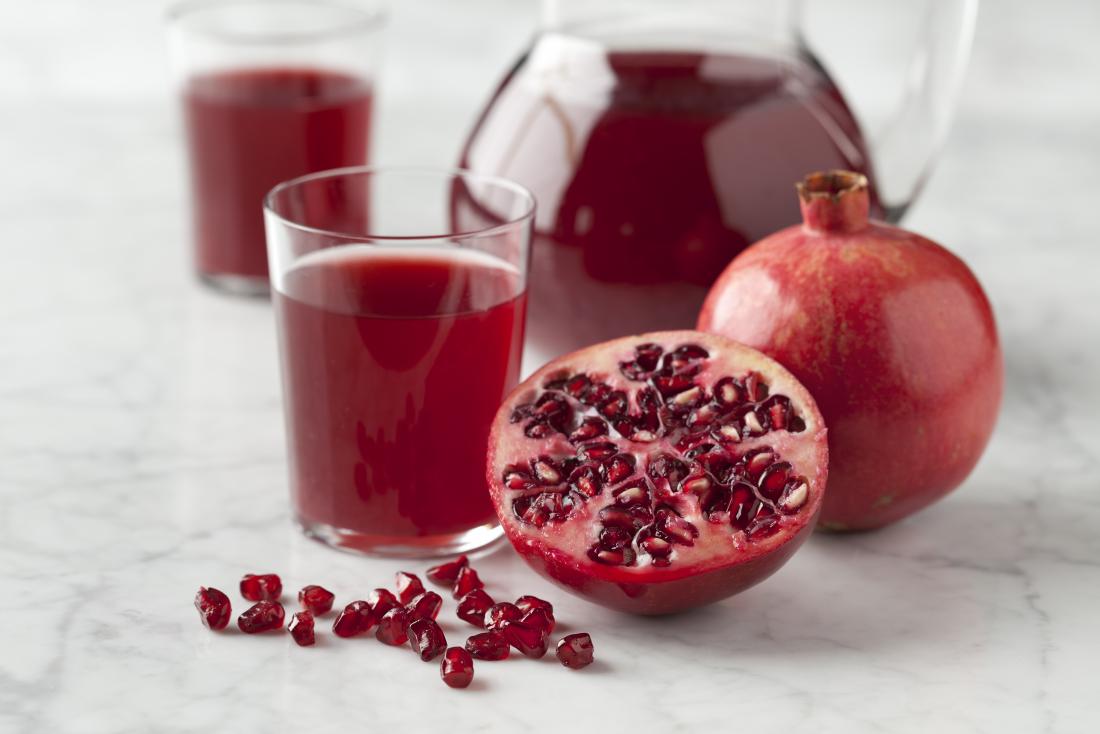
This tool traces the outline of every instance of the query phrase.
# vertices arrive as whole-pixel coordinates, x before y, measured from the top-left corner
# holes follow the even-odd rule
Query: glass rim
[[[271,215],[283,226],[305,233],[337,237],[364,242],[433,242],[493,235],[534,219],[536,207],[535,195],[525,187],[509,179],[497,176],[472,172],[467,169],[423,166],[385,166],[365,165],[329,169],[299,176],[277,184],[264,196],[263,203],[264,212]],[[347,232],[310,226],[284,216],[274,206],[275,197],[286,191],[314,181],[375,175],[376,174],[398,174],[429,175],[443,178],[476,180],[515,193],[523,203],[523,211],[501,223],[475,229],[454,232],[416,235],[380,235]]]
[[[384,25],[388,18],[388,8],[383,0],[370,0],[366,5],[358,5],[342,0],[178,0],[165,10],[165,19],[169,26],[197,35],[232,44],[253,45],[312,43],[338,37],[373,31]],[[202,12],[242,6],[274,6],[291,5],[341,11],[348,14],[350,22],[335,21],[322,29],[314,30],[266,32],[249,32],[229,31],[213,27],[187,27],[182,24]]]

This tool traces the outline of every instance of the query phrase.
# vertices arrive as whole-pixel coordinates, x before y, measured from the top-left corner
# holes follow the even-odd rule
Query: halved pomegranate
[[[514,390],[497,413],[491,432],[487,472],[491,495],[504,530],[515,548],[537,571],[576,594],[615,609],[644,614],[669,613],[717,601],[757,583],[778,569],[808,536],[820,507],[827,473],[826,430],[812,397],[785,368],[761,353],[724,338],[692,331],[671,331],[632,336],[589,347],[550,362]]]

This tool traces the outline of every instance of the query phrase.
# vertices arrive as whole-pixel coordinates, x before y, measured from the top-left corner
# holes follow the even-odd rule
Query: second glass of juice
[[[335,546],[379,555],[434,556],[476,549],[501,536],[484,477],[490,421],[504,397],[518,382],[524,332],[528,262],[534,210],[534,198],[517,184],[458,171],[353,168],[305,176],[277,186],[266,199],[265,214],[282,367],[292,503],[297,520],[308,535]]]
[[[268,272],[262,212],[263,197],[277,183],[312,172],[367,163],[383,13],[376,8],[346,4],[338,0],[189,0],[174,7],[169,16],[173,56],[182,101],[191,183],[195,267],[202,281],[218,289],[239,294],[267,294]]]

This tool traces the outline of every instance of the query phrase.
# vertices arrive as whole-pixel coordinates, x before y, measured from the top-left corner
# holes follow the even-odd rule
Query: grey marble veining
[[[289,589],[322,582],[345,600],[386,582],[401,565],[333,553],[301,537],[289,526],[274,334],[268,304],[222,298],[195,286],[188,273],[181,163],[158,26],[162,5],[132,0],[21,2],[0,5],[0,243],[0,733],[353,730],[553,731],[600,722],[604,731],[985,732],[1096,732],[1100,727],[1094,659],[1100,648],[1100,429],[1097,424],[1100,311],[1094,294],[1100,255],[1095,218],[1100,149],[1100,6],[1093,2],[988,1],[983,8],[972,67],[953,132],[939,167],[906,223],[960,251],[983,280],[995,304],[1006,354],[1008,383],[1002,419],[988,452],[964,488],[932,509],[885,531],[852,537],[816,536],[776,577],[737,598],[669,621],[624,617],[566,597],[535,577],[505,548],[477,562],[492,591],[528,591],[554,599],[565,626],[593,633],[600,663],[581,673],[566,672],[553,659],[480,665],[473,690],[452,693],[439,683],[437,667],[367,640],[335,643],[326,633],[315,650],[296,649],[287,636],[212,635],[199,625],[190,598],[201,583],[231,591],[243,570],[279,570]],[[395,6],[378,150],[382,162],[449,163],[470,119],[534,23],[531,2],[400,0]]]

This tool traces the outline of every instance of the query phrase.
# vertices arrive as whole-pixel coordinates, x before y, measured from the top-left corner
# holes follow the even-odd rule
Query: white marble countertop
[[[458,693],[440,685],[437,668],[368,641],[296,649],[288,636],[213,635],[200,627],[190,600],[200,583],[231,590],[244,570],[278,570],[290,588],[322,582],[345,598],[386,582],[402,564],[340,555],[302,538],[289,524],[274,333],[268,304],[222,298],[197,287],[188,273],[182,163],[165,76],[158,4],[133,0],[15,0],[0,6],[0,433],[0,732],[413,731],[600,731],[969,732],[1097,732],[1100,728],[1095,661],[1100,649],[1100,407],[1097,202],[1100,161],[1100,7],[1094,2],[989,1],[983,11],[964,99],[942,163],[906,224],[958,250],[982,278],[997,308],[1009,381],[1001,423],[979,468],[953,497],[893,528],[857,537],[814,537],[782,572],[736,599],[674,619],[632,619],[569,598],[537,578],[505,547],[477,563],[493,589],[546,594],[568,626],[594,634],[600,665],[576,674],[549,660],[479,666],[476,688]],[[377,157],[384,162],[450,163],[467,123],[533,23],[533,3],[510,0],[397,0]]]

